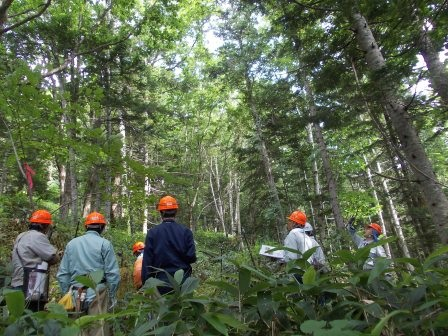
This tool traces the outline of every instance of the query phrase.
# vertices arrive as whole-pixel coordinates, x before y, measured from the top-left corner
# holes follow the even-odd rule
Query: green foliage
[[[386,264],[379,262],[371,272],[359,271],[349,265],[361,265],[365,259],[365,252],[340,251],[338,258],[330,259],[332,272],[324,274],[317,273],[313,267],[302,268],[306,259],[299,259],[291,263],[288,268],[275,271],[264,266],[255,267],[235,263],[236,271],[223,276],[223,281],[208,281],[202,284],[198,278],[190,277],[183,282],[183,271],[176,272],[169,280],[174,292],[160,297],[156,288],[167,284],[155,279],[149,279],[139,293],[128,292],[114,311],[98,316],[85,316],[70,320],[60,305],[51,303],[46,312],[32,313],[24,309],[25,303],[22,292],[3,289],[2,295],[5,299],[9,314],[3,314],[0,327],[6,336],[15,333],[30,335],[38,331],[48,336],[50,331],[68,335],[74,334],[99,318],[103,318],[113,325],[116,334],[141,335],[189,334],[194,335],[259,335],[273,332],[277,335],[290,334],[319,335],[386,335],[442,334],[447,331],[446,316],[444,312],[448,306],[448,295],[446,289],[448,277],[445,267],[448,257],[448,248],[444,247],[435,252],[422,263],[414,259],[398,259]],[[96,287],[95,283],[102,278],[102,272],[78,280],[86,285]],[[213,287],[213,294],[199,295],[205,285]],[[302,274],[303,284],[298,283],[292,278],[292,274]],[[405,265],[410,262],[416,266],[415,272],[409,273]],[[391,280],[385,273],[395,272],[395,280]]]

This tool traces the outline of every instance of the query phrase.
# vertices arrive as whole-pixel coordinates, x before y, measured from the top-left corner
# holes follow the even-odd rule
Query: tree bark
[[[309,143],[311,144],[313,161],[312,164],[312,170],[314,185],[314,197],[312,198],[311,205],[312,214],[314,219],[314,228],[316,232],[319,232],[319,236],[323,242],[326,238],[326,234],[324,226],[324,222],[325,222],[323,214],[324,212],[324,207],[322,201],[322,192],[320,180],[319,175],[318,163],[315,152],[315,143],[313,133],[313,125],[309,123],[306,127],[308,136]]]
[[[210,186],[215,206],[223,232],[227,236],[227,229],[225,223],[225,214],[224,207],[221,194],[220,179],[218,166],[217,159],[212,157],[209,164],[210,170],[209,176],[210,178]],[[216,191],[214,185],[216,182]]]
[[[383,234],[387,236],[387,230],[384,219],[383,214],[383,212],[380,205],[381,205],[375,186],[373,179],[372,173],[366,157],[367,156],[363,155],[363,159],[366,165],[367,176],[369,184],[372,190],[373,196],[375,200],[376,204],[380,206],[380,208],[377,212],[380,224],[383,230]],[[387,256],[390,258],[392,257],[390,247],[388,243],[383,247],[385,247],[385,251]],[[387,193],[385,188],[386,195],[389,197],[391,196]],[[377,163],[377,167],[379,165],[378,161]],[[384,188],[384,184],[383,182],[383,186]],[[394,207],[391,208],[394,209]],[[392,205],[393,207],[393,202]]]
[[[411,121],[410,116],[405,108],[403,103],[396,97],[390,84],[386,81],[382,81],[376,80],[375,84],[380,93],[379,98],[392,122],[392,125],[400,141],[405,156],[418,180],[418,184],[422,191],[431,216],[436,226],[440,241],[445,245],[448,241],[447,223],[448,217],[448,200],[441,186],[436,177],[428,157],[425,152],[418,135]],[[364,17],[356,11],[353,15],[354,27],[359,47],[365,52],[365,56],[368,67],[373,71],[378,73],[380,70],[384,70],[386,63],[379,49],[371,31]]]
[[[252,88],[252,83],[246,71],[245,77],[246,89],[246,97],[250,111],[254,121],[260,154],[262,159],[263,166],[265,171],[270,194],[273,199],[277,212],[277,230],[278,240],[281,241],[286,234],[286,229],[284,224],[285,218],[278,191],[275,181],[270,157],[269,155],[264,137],[262,133],[262,129],[260,117],[254,100]]]
[[[392,218],[392,222],[395,233],[397,235],[400,248],[404,257],[411,258],[411,256],[404,236],[399,217],[391,195],[390,194],[389,189],[386,178],[381,178],[381,180],[384,192],[385,193],[388,205]],[[382,169],[381,165],[377,160],[376,164],[378,173],[382,173]],[[414,267],[410,264],[406,264],[409,271],[413,271]]]
[[[331,166],[330,158],[328,152],[327,147],[323,135],[322,129],[320,126],[319,121],[315,120],[317,115],[316,106],[314,100],[314,96],[309,83],[306,77],[307,76],[303,76],[305,91],[309,105],[309,115],[313,120],[312,124],[316,137],[316,141],[321,155],[323,167],[325,173],[329,195],[331,208],[333,213],[336,226],[341,229],[344,229],[345,226],[342,215],[339,201],[337,193],[337,186]]]
[[[419,49],[422,56],[425,62],[429,75],[429,80],[434,91],[438,94],[442,101],[445,106],[448,106],[448,73],[444,64],[440,61],[439,54],[435,49],[432,42],[427,30],[423,27],[420,32],[419,45]]]

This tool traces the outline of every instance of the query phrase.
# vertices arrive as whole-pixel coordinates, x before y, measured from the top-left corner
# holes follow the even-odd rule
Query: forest
[[[108,321],[115,335],[354,335],[448,335],[448,132],[448,1],[438,0],[0,0],[0,262],[0,333],[7,335],[77,335],[96,319]],[[84,218],[94,210],[103,214],[107,223],[104,235],[114,246],[122,275],[115,308],[98,316],[74,317],[57,303],[62,295],[55,278],[57,266],[50,269],[50,303],[45,311],[34,313],[26,309],[24,298],[11,291],[11,252],[17,235],[27,230],[30,214],[37,209],[48,209],[54,220],[50,241],[62,252],[69,240],[84,233]],[[181,273],[171,278],[174,294],[155,298],[156,283],[149,282],[138,292],[132,287],[133,243],[144,240],[147,231],[162,221],[155,205],[163,195],[173,195],[179,202],[178,220],[193,232],[198,257],[191,276],[183,283]],[[287,217],[295,210],[304,211],[329,262],[329,271],[321,274],[306,262],[312,251],[284,265],[258,253],[263,244],[281,249],[287,232]],[[383,232],[375,246],[383,246],[387,255],[369,271],[361,269],[370,248],[356,248],[347,231],[349,221],[360,234],[368,223],[379,223]],[[292,281],[292,274],[299,272],[303,277],[302,285]],[[86,284],[98,283],[94,274]]]

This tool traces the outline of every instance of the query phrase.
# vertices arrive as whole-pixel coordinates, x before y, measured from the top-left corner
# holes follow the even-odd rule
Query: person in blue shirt
[[[120,275],[119,268],[111,242],[101,236],[106,224],[104,216],[97,212],[92,212],[86,217],[85,222],[86,233],[82,236],[72,239],[67,245],[57,274],[57,278],[62,292],[66,294],[71,288],[77,312],[87,312],[88,315],[93,315],[105,313],[116,304],[116,294],[120,280]],[[90,273],[101,269],[104,273],[104,277],[97,286],[96,291],[90,288],[86,288],[81,284],[77,282],[75,278],[81,275],[85,276]],[[106,326],[102,325],[100,327],[92,328],[86,333],[89,335],[97,335],[108,334]]]
[[[161,215],[162,219],[162,223],[149,230],[146,236],[142,267],[142,282],[144,283],[148,278],[153,277],[165,282],[166,286],[158,287],[159,293],[163,295],[172,291],[172,288],[168,280],[167,273],[173,275],[177,270],[184,269],[184,280],[191,275],[192,271],[191,264],[197,261],[196,253],[193,235],[190,229],[176,222],[175,218],[178,208],[178,204],[175,198],[171,196],[164,196],[159,201],[157,208]]]

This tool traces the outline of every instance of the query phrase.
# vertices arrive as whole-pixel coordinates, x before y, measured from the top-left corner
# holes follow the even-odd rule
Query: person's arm
[[[194,239],[191,230],[187,229],[185,239],[185,246],[186,250],[185,257],[185,261],[190,264],[196,262],[197,258],[196,254],[195,245]]]
[[[147,234],[145,241],[145,246],[143,254],[142,269],[141,274],[142,280],[142,284],[144,284],[149,277],[150,272],[149,267],[152,265],[153,255],[152,234],[151,229]]]
[[[70,286],[71,276],[69,258],[70,253],[69,250],[69,246],[67,246],[66,250],[60,263],[58,271],[56,275],[60,288],[62,293],[66,293],[69,289]]]
[[[35,241],[33,242],[32,249],[34,253],[39,256],[42,260],[46,262],[50,265],[56,264],[59,260],[60,259],[58,255],[57,254],[57,249],[51,244],[46,235],[42,234],[38,234],[35,238]]]
[[[142,257],[138,257],[134,264],[133,276],[134,286],[136,289],[140,289],[138,288],[142,287]]]
[[[358,248],[362,246],[364,239],[357,233],[355,228],[353,226],[349,226],[348,229],[349,234],[351,235],[352,239]]]
[[[120,273],[118,263],[114,251],[112,244],[109,241],[108,244],[104,244],[104,269],[106,281],[109,286],[110,294],[110,298],[115,298],[116,292],[118,288],[120,281]]]
[[[297,249],[297,245],[295,237],[293,233],[294,232],[289,232],[284,241],[284,246],[291,249]],[[284,261],[287,262],[292,259],[297,259],[297,255],[296,253],[285,250],[284,251]]]

